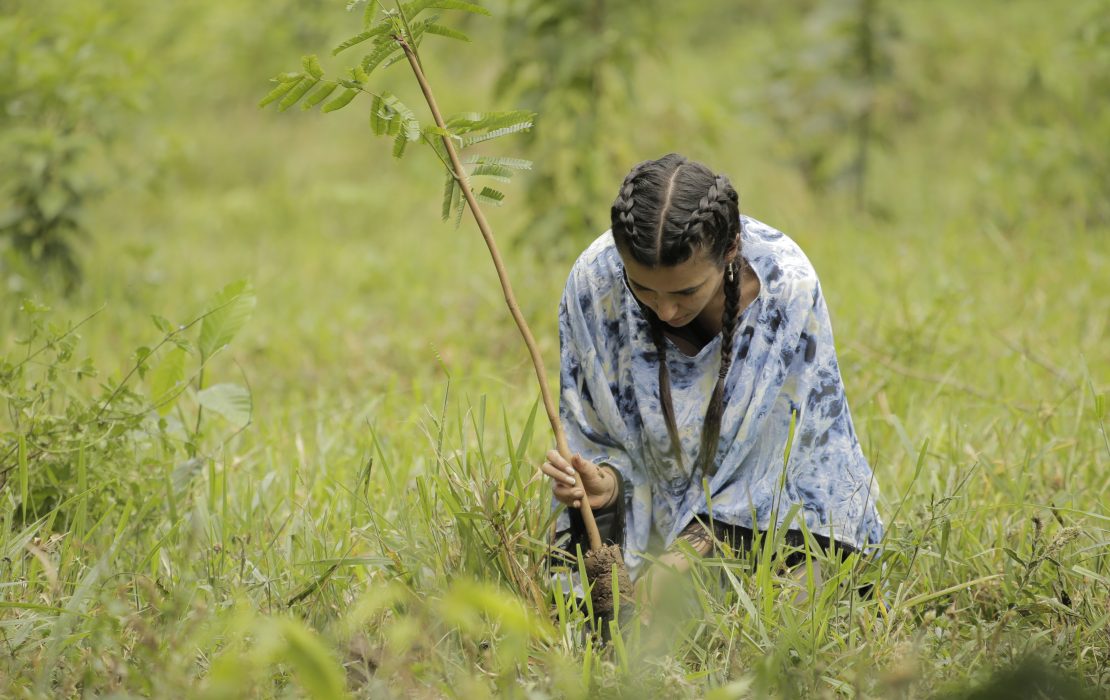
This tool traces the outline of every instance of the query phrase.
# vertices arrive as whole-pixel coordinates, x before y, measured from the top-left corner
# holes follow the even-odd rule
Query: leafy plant
[[[897,18],[881,0],[838,0],[816,6],[807,17],[803,33],[789,50],[776,52],[769,61],[770,82],[762,95],[771,121],[783,136],[790,158],[812,191],[824,192],[837,186],[852,191],[857,209],[866,209],[870,162],[877,148],[888,144],[888,129],[883,117],[889,116],[898,93],[895,78],[894,50],[901,34]]]
[[[154,345],[136,348],[130,368],[118,382],[100,384],[100,397],[93,398],[79,385],[99,375],[90,358],[76,362],[80,328],[97,314],[63,328],[48,320],[50,309],[26,299],[21,306],[30,330],[18,343],[27,349],[22,357],[0,357],[0,398],[6,406],[6,424],[0,422],[0,485],[14,490],[19,522],[30,522],[48,513],[73,527],[79,536],[106,505],[145,488],[172,489],[171,476],[177,479],[176,491],[182,492],[199,467],[198,457],[203,436],[201,418],[205,409],[224,418],[241,431],[251,420],[251,396],[248,387],[230,382],[205,387],[204,372],[212,358],[222,351],[249,319],[256,300],[249,282],[242,281],[224,287],[201,316],[178,326],[157,315],[152,319],[163,337]],[[174,470],[148,468],[164,460],[172,460],[181,447],[191,459]],[[188,393],[192,398],[196,418],[188,422],[180,398]],[[118,466],[92,480],[90,471],[105,465]],[[197,340],[189,340],[190,330],[200,325]],[[187,375],[190,355],[196,358],[195,368]],[[149,462],[135,460],[134,453],[146,454]],[[146,381],[146,390],[136,387],[135,378]]]
[[[409,143],[420,141],[430,147],[446,170],[442,212],[445,221],[454,211],[457,223],[461,218],[464,206],[469,207],[489,250],[509,309],[528,349],[540,388],[541,398],[561,454],[570,459],[570,452],[547,381],[541,353],[519,308],[498,249],[479,202],[499,205],[505,197],[501,191],[485,186],[478,192],[470,183],[470,177],[479,175],[508,181],[513,170],[524,165],[523,161],[477,155],[464,160],[459,153],[475,145],[532,128],[533,113],[518,111],[456,114],[444,120],[423,67],[418,50],[425,36],[434,35],[466,41],[466,35],[437,23],[438,15],[419,17],[429,9],[454,9],[476,14],[489,14],[484,8],[462,0],[414,0],[395,3],[395,9],[384,9],[381,19],[377,19],[378,1],[370,0],[363,11],[363,31],[335,47],[334,54],[369,41],[370,49],[346,79],[324,81],[324,72],[315,54],[302,58],[302,71],[282,74],[273,79],[278,83],[261,101],[261,107],[277,101],[280,110],[288,109],[303,99],[305,109],[324,102],[323,112],[345,107],[362,91],[372,98],[370,123],[374,133],[394,138],[393,157],[402,158]],[[433,124],[421,125],[414,113],[392,94],[372,92],[365,87],[373,70],[382,65],[387,67],[404,60],[409,65],[433,117]],[[601,542],[588,499],[581,499],[581,509],[592,551],[601,549]],[[329,102],[325,102],[340,86],[346,90]],[[519,581],[530,588],[527,593],[536,593],[531,582]],[[468,173],[466,163],[473,164]]]
[[[505,63],[495,87],[497,96],[515,95],[523,104],[543,115],[544,127],[527,135],[530,151],[536,155],[537,169],[527,186],[526,197],[531,217],[526,226],[528,248],[553,258],[576,254],[586,242],[608,227],[607,208],[612,183],[620,178],[634,160],[632,136],[640,119],[634,80],[638,69],[662,42],[658,2],[616,0],[527,0],[511,4],[504,37]]]
[[[121,117],[141,107],[141,92],[138,87],[143,65],[142,55],[119,39],[128,9],[96,2],[34,7],[27,5],[0,18],[0,73],[7,77],[0,84],[0,161],[6,165],[0,172],[0,272],[8,268],[24,277],[59,276],[67,291],[72,291],[82,279],[77,243],[90,233],[83,213],[88,203],[97,199],[114,177],[107,153],[119,134]]]

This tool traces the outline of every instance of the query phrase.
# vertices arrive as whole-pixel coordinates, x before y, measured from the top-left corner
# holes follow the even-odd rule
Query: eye
[[[684,290],[676,293],[678,295],[688,297],[696,293],[697,289],[692,289],[690,290]]]

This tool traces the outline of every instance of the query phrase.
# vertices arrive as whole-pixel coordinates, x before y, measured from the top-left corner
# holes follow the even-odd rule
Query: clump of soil
[[[620,616],[623,620],[632,613],[634,602],[632,584],[621,553],[619,545],[611,544],[603,547],[599,550],[591,550],[586,554],[584,563],[587,577],[591,584],[592,604],[594,615],[606,621],[612,620],[615,605],[612,582],[613,566],[616,565],[617,582],[620,599]]]

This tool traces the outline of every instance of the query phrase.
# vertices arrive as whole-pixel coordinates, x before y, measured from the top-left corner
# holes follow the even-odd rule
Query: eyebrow
[[[703,281],[694,286],[683,289],[664,293],[678,294],[692,292],[704,285],[709,280],[703,280]],[[633,280],[627,275],[627,271],[625,271],[625,278],[630,284],[635,286],[640,289],[653,292],[656,291],[641,284]]]

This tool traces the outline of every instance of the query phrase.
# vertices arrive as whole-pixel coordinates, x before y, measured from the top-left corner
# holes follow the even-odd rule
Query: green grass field
[[[760,55],[776,46],[778,15],[644,69],[628,147],[636,160],[678,149],[731,175],[746,213],[783,230],[802,245],[822,278],[855,425],[882,490],[880,508],[887,530],[882,606],[851,591],[878,573],[863,563],[825,564],[826,584],[795,604],[802,582],[749,555],[705,561],[650,628],[634,624],[604,648],[584,635],[587,619],[547,584],[543,569],[550,490],[532,475],[551,441],[528,358],[507,312],[482,240],[470,219],[457,229],[440,221],[441,166],[428,153],[396,162],[366,128],[366,105],[330,115],[257,110],[272,73],[326,47],[284,37],[256,67],[225,55],[248,12],[210,9],[177,49],[124,151],[147,174],[119,180],[88,211],[91,242],[82,246],[86,280],[73,297],[1,267],[0,374],[6,374],[0,432],[0,694],[6,697],[708,697],[719,698],[962,697],[1017,665],[1026,692],[1041,682],[1049,697],[1103,697],[1110,687],[1110,222],[1104,216],[1107,184],[1077,152],[1106,159],[1105,115],[1075,125],[1018,100],[1032,67],[1081,104],[1088,64],[1060,43],[1097,2],[1057,13],[1028,2],[969,8],[946,2],[900,8],[906,106],[889,119],[890,140],[872,159],[865,213],[843,192],[812,193],[783,154],[791,144],[758,114]],[[109,411],[97,411],[135,365],[134,351],[161,341],[154,313],[177,325],[196,319],[225,284],[249,278],[258,301],[248,322],[204,370],[204,385],[249,384],[249,425],[202,410],[191,387],[164,417],[153,409],[155,370],[132,374]],[[558,386],[555,309],[574,255],[539,256],[517,199],[527,172],[492,217],[521,303]],[[496,20],[452,61],[424,49],[449,111],[485,106],[496,67]],[[319,8],[327,36],[343,38],[352,26],[336,8]],[[23,361],[52,337],[47,326],[25,346],[35,324],[55,324],[53,338],[92,314],[67,340]],[[629,162],[614,162],[611,189],[594,193],[602,219]],[[400,65],[384,79],[413,106],[420,104]],[[720,90],[705,65],[735,67],[736,83]],[[567,231],[578,250],[602,231]],[[19,311],[26,297],[51,308],[35,315]],[[100,375],[81,379],[76,370],[88,356]],[[189,353],[184,372],[195,382],[199,358]],[[173,349],[170,342],[150,359],[153,368]],[[196,350],[199,326],[182,332]]]

